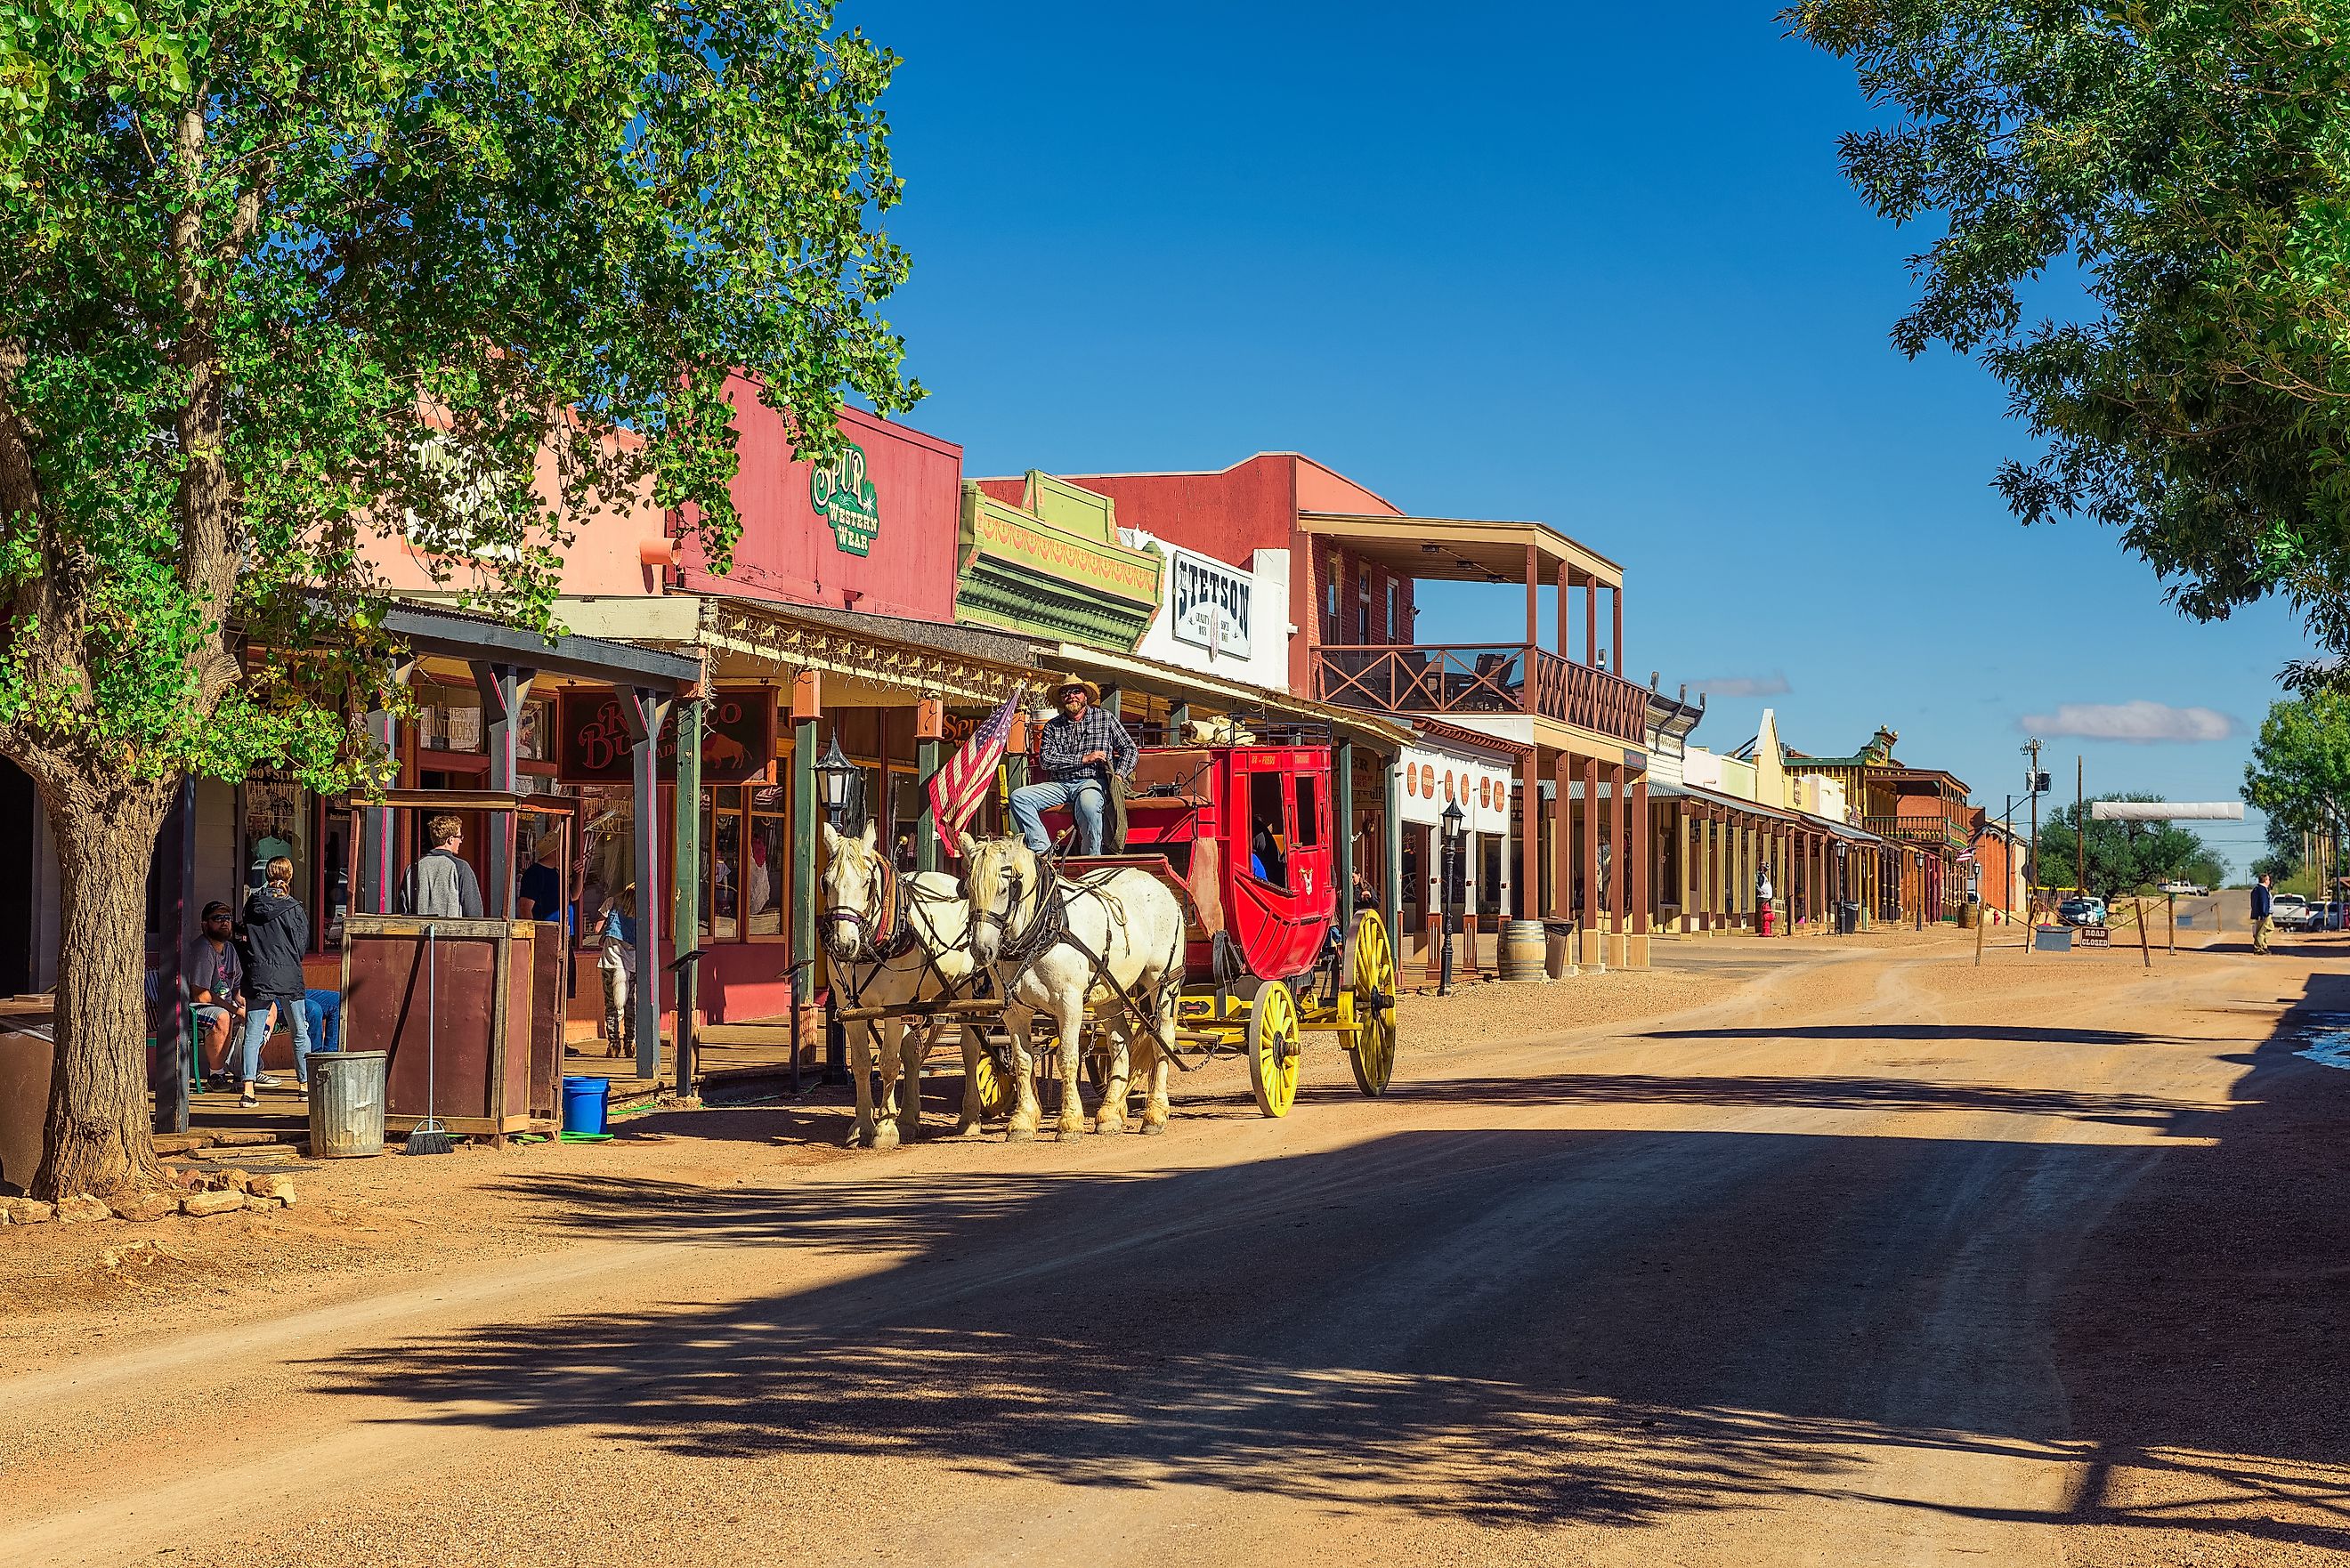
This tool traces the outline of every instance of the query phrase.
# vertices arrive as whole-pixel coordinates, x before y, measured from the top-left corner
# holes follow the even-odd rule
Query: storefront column
[[[675,986],[675,1091],[681,1097],[693,1095],[696,1079],[698,984],[700,949],[699,910],[702,849],[701,759],[708,701],[698,692],[679,704],[674,826],[674,890],[672,928],[680,954]],[[738,919],[747,919],[747,913],[738,902]]]
[[[1618,967],[1628,967],[1633,868],[1639,857],[1631,838],[1626,768],[1620,761],[1609,767],[1610,869],[1608,897],[1611,917],[1610,962]]]
[[[1015,712],[1008,735],[1005,753],[1002,763],[1006,792],[1024,787],[1028,782],[1031,739],[1029,719],[1024,711]]]
[[[1399,756],[1388,757],[1383,767],[1384,784],[1382,836],[1384,846],[1385,873],[1381,892],[1382,907],[1396,966],[1399,976],[1406,945],[1400,925],[1402,878],[1402,836],[1404,831]]]
[[[363,809],[356,829],[361,841],[354,909],[362,912],[391,913],[395,893],[400,878],[394,815],[390,807],[375,806]],[[390,711],[379,710],[367,714],[366,726],[369,738],[380,747],[393,783],[398,784],[398,723]],[[390,680],[395,687],[405,685],[417,666],[413,656],[402,654],[394,660]]]
[[[470,667],[483,706],[484,735],[488,759],[488,786],[493,792],[512,793],[516,787],[518,732],[522,708],[536,673],[530,670],[501,663],[473,662]],[[484,889],[484,910],[491,918],[513,919],[516,907],[516,813],[510,809],[488,813],[487,842],[484,846],[488,885]]]
[[[815,774],[821,693],[820,672],[809,669],[795,675],[792,688],[791,707],[793,746],[790,804],[793,833],[790,963],[795,985],[793,998],[800,1012],[793,1018],[795,1061],[800,1049],[816,992],[817,904],[819,896],[818,809]]]
[[[1550,811],[1551,823],[1552,883],[1548,917],[1555,919],[1571,919],[1575,913],[1573,894],[1575,860],[1573,852],[1571,795],[1571,759],[1564,750],[1555,756],[1553,767],[1553,795]],[[1561,618],[1566,614],[1562,603]]]
[[[1514,917],[1524,921],[1541,918],[1539,891],[1541,866],[1539,823],[1541,776],[1537,748],[1530,747],[1522,762],[1520,787],[1523,793],[1523,806],[1518,823],[1521,836],[1518,882],[1514,901]]]
[[[1170,703],[1168,729],[1165,743],[1170,745],[1185,744],[1187,729],[1191,720],[1190,703],[1179,701]]]
[[[1651,903],[1652,865],[1657,848],[1650,818],[1648,778],[1644,770],[1631,779],[1629,841],[1634,850],[1630,878],[1631,926],[1628,961],[1633,967],[1645,968],[1648,965],[1652,911]]]
[[[1606,964],[1604,929],[1601,909],[1598,845],[1598,763],[1595,757],[1583,758],[1583,794],[1580,846],[1582,861],[1579,961],[1586,966],[1603,971]]]
[[[1354,745],[1349,740],[1336,741],[1333,753],[1332,830],[1336,837],[1337,911],[1342,937],[1351,934],[1356,910],[1355,894],[1357,827],[1354,818]]]
[[[661,915],[657,762],[659,737],[670,713],[671,701],[650,689],[622,687],[614,691],[631,744],[632,800],[638,919],[633,1001],[638,1075],[650,1080],[657,1075],[661,1008]]]
[[[931,781],[941,764],[944,727],[943,701],[933,697],[920,700],[916,708],[915,752],[917,800],[914,841],[915,869],[919,872],[937,872],[943,868],[943,857],[934,818],[927,808]]]

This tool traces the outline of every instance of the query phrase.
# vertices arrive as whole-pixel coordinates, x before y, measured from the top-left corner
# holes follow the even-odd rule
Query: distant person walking
[[[248,1108],[258,1105],[256,1088],[276,1085],[259,1071],[262,1049],[272,1028],[272,1006],[284,1016],[293,1037],[296,1075],[307,1084],[310,1037],[304,1002],[306,987],[302,961],[309,938],[307,912],[289,892],[295,867],[289,857],[277,855],[265,863],[264,886],[249,895],[243,915],[252,960],[245,975],[247,1010],[241,1067],[241,1104]]]
[[[2265,955],[2271,951],[2270,940],[2272,919],[2273,898],[2269,875],[2262,874],[2251,889],[2251,911],[2253,931],[2253,952]]]
[[[405,873],[400,891],[402,913],[441,919],[481,919],[484,911],[478,880],[471,866],[455,853],[463,839],[463,820],[452,815],[440,815],[428,819],[427,835],[431,846]]]
[[[598,912],[594,934],[598,938],[598,970],[604,993],[606,1054],[614,1058],[634,1051],[633,1012],[629,1004],[631,981],[636,961],[636,892],[632,882],[608,898]]]

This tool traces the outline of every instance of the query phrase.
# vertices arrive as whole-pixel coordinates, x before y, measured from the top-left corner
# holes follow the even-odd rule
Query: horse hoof
[[[953,1136],[958,1138],[975,1138],[983,1137],[984,1133],[984,1127],[983,1123],[975,1121],[971,1123],[959,1124]]]
[[[1086,1122],[1081,1121],[1064,1121],[1058,1124],[1056,1130],[1059,1137],[1064,1139],[1070,1139],[1083,1137],[1088,1130]]]
[[[1168,1129],[1165,1121],[1153,1121],[1146,1119],[1140,1125],[1139,1131],[1145,1136],[1158,1136],[1162,1134]]]
[[[1092,1131],[1097,1135],[1107,1136],[1123,1134],[1126,1130],[1126,1123],[1121,1119],[1101,1119],[1093,1124]]]
[[[1014,1125],[1007,1127],[1005,1134],[1006,1143],[1024,1143],[1035,1141],[1036,1134],[1035,1127]]]

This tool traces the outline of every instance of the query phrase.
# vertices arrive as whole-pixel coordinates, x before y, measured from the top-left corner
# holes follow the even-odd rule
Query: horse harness
[[[1067,946],[1086,961],[1092,974],[1087,995],[1095,983],[1107,985],[1138,1023],[1150,1023],[1157,1009],[1145,1010],[1109,971],[1105,956],[1093,950],[1067,924],[1067,909],[1072,896],[1090,896],[1106,906],[1113,923],[1122,928],[1127,923],[1123,905],[1105,888],[1118,868],[1094,872],[1076,881],[1063,877],[1048,859],[1043,862],[1045,888],[1040,891],[1038,910],[1015,936],[1011,928],[1011,915],[974,908],[970,918],[974,931],[983,920],[993,923],[1000,934],[995,969],[1009,960],[1015,965],[1008,978],[997,973],[999,991],[1008,1000],[1042,955],[1055,946]],[[1024,901],[1023,879],[1016,871],[1012,874],[1007,909],[1017,910]],[[1162,978],[1162,985],[1177,982],[1180,972]]]
[[[862,1007],[861,993],[889,963],[914,950],[921,953],[924,970],[944,996],[951,997],[961,988],[938,968],[937,954],[918,938],[909,904],[953,901],[945,895],[927,892],[902,877],[887,856],[875,857],[880,874],[871,882],[871,901],[864,910],[844,905],[827,906],[823,918],[850,925],[858,934],[858,950],[843,965],[843,985],[851,1007]],[[958,946],[968,950],[969,931]]]

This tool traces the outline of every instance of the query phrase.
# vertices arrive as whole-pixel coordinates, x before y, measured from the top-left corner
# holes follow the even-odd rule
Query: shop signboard
[[[1251,605],[1253,584],[1250,574],[1225,563],[1161,542],[1159,547],[1169,553],[1172,576],[1170,632],[1175,639],[1220,655],[1247,660],[1252,655]]]
[[[702,750],[702,782],[707,786],[771,780],[776,741],[776,691],[765,687],[720,687],[712,699],[704,722]],[[632,747],[619,701],[612,693],[594,689],[565,689],[559,696],[558,777],[566,784],[619,783],[630,778]],[[674,778],[678,733],[673,712],[657,742],[657,767],[661,777]]]
[[[830,463],[811,464],[809,475],[810,502],[817,514],[827,520],[838,551],[861,557],[868,556],[881,526],[877,488],[868,473],[868,459],[863,447],[850,441]]]
[[[1467,751],[1421,744],[1404,747],[1398,764],[1404,822],[1432,826],[1439,826],[1446,805],[1458,801],[1464,815],[1463,831],[1506,836],[1512,822],[1512,773],[1498,760],[1472,755]]]

